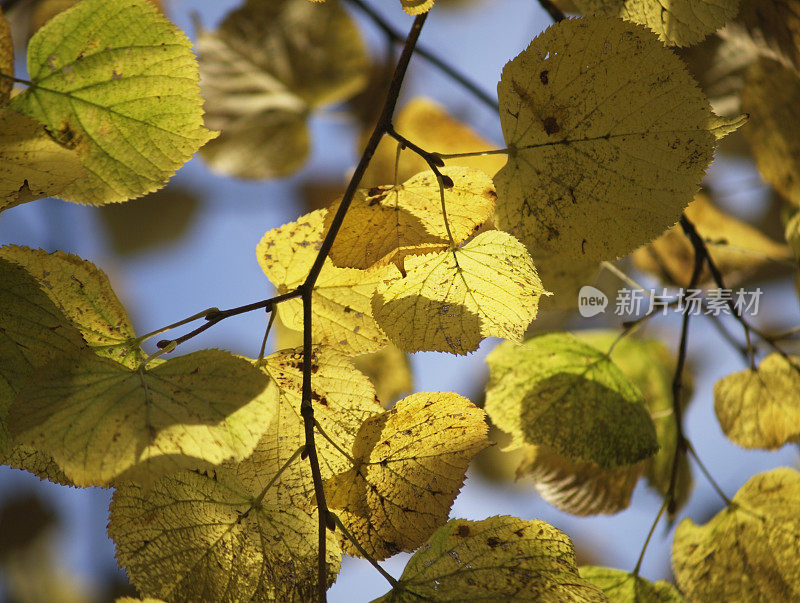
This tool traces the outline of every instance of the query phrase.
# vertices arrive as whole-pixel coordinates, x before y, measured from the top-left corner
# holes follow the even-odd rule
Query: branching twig
[[[560,9],[550,0],[539,0],[539,3],[544,10],[550,15],[554,22],[558,22],[563,21],[566,17],[565,13]]]

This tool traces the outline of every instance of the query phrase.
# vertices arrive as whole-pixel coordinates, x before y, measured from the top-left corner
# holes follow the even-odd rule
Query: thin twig
[[[565,20],[566,18],[565,13],[560,9],[550,0],[539,0],[539,3],[544,10],[548,13],[555,23]]]
[[[356,538],[352,536],[342,523],[338,516],[331,514],[337,529],[340,529],[347,539],[350,540],[362,556],[369,561],[386,580],[391,584],[393,588],[397,586],[398,581],[381,567],[375,558],[366,551]]]
[[[729,507],[732,503],[731,500],[724,492],[712,477],[707,469],[701,461],[696,451],[688,440],[686,444],[687,449],[694,459],[701,471],[717,493],[725,502]]]
[[[644,557],[646,550],[663,513],[668,506],[668,502],[665,498],[651,526],[644,543],[634,569],[632,573],[634,577],[638,577],[639,573]]]

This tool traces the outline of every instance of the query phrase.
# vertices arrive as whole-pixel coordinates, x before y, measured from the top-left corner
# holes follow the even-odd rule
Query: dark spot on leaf
[[[549,82],[549,71],[547,70],[542,70],[539,76],[541,83],[546,86]]]
[[[487,544],[489,547],[494,548],[499,545],[501,541],[496,537],[491,537],[487,539]]]
[[[462,537],[468,537],[470,534],[470,530],[468,526],[466,525],[459,525],[458,529],[456,531],[456,535]]]
[[[554,117],[548,117],[543,120],[543,125],[546,132],[550,135],[560,132],[561,129]]]

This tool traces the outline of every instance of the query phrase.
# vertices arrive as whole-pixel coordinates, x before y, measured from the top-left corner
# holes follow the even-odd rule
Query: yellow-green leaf
[[[427,170],[396,186],[388,185],[359,190],[353,199],[330,252],[330,257],[337,266],[367,269],[399,249],[420,246],[425,254],[425,246],[438,245],[445,249],[449,242],[447,227],[443,216],[439,185],[433,172]],[[454,186],[443,191],[449,229],[455,245],[460,245],[491,217],[496,196],[492,180],[481,171],[458,167],[441,170],[453,180]],[[336,201],[325,216],[325,230],[329,229],[338,206]]]
[[[12,100],[11,107],[43,123],[58,142],[77,151],[90,174],[70,185],[58,195],[64,199],[93,204],[124,201],[160,188],[195,151],[214,135],[202,126],[202,100],[199,93],[197,66],[189,40],[146,0],[128,0],[123,4],[101,0],[84,0],[46,23],[31,39],[28,46],[28,72],[33,85]]]
[[[707,36],[720,28],[737,15],[740,0],[671,0],[665,3],[658,0],[574,0],[581,13],[590,14],[601,14],[618,17],[648,27],[657,34],[666,45],[689,46],[700,42]]]
[[[498,86],[502,130],[509,150],[508,164],[494,178],[498,196],[494,223],[521,239],[534,255],[541,251],[587,260],[614,259],[649,241],[676,222],[684,207],[691,201],[712,158],[716,140],[710,105],[680,60],[644,27],[606,17],[590,17],[559,22],[534,39],[526,50],[505,66]]]
[[[513,436],[512,448],[526,444],[546,445],[570,461],[593,462],[606,469],[632,464],[651,456],[658,450],[655,429],[640,393],[605,353],[580,342],[569,333],[554,333],[528,339],[522,344],[504,342],[492,351],[487,358],[490,370],[485,409],[494,424]]]
[[[580,576],[602,589],[611,603],[682,603],[686,601],[673,585],[662,580],[653,583],[625,571],[611,568],[592,566],[583,566],[579,568]]]
[[[533,480],[537,491],[543,499],[557,508],[574,515],[585,516],[599,514],[616,514],[629,506],[632,493],[642,472],[643,464],[639,463],[612,469],[604,469],[592,462],[572,462],[558,455],[546,446],[528,446],[516,473],[518,478],[528,477]]]
[[[374,386],[377,398],[386,409],[390,406],[402,395],[413,392],[413,376],[408,355],[395,346],[391,344],[377,352],[357,356],[353,360],[354,366],[368,377]]]
[[[88,175],[77,152],[55,142],[42,125],[30,118],[7,108],[0,108],[0,211],[43,197],[60,195],[63,190],[77,179]]]
[[[14,77],[14,47],[9,24],[1,8],[0,11],[0,74]],[[13,85],[13,80],[0,76],[0,106],[8,103]]]
[[[59,251],[52,253],[13,245],[0,247],[0,257],[21,266],[36,279],[39,286],[80,332],[84,339],[96,354],[119,361],[130,368],[137,367],[141,358],[141,351],[136,343],[125,345],[136,337],[126,311],[113,291],[106,275],[93,264],[74,255]]]
[[[171,457],[176,456],[174,466],[184,467],[186,459],[215,464],[231,459],[241,460],[251,453],[272,419],[277,398],[277,389],[265,375],[245,361],[219,350],[206,350],[172,359],[149,368],[130,369],[112,360],[87,352],[66,357],[50,364],[36,374],[15,400],[10,412],[9,426],[20,442],[51,455],[68,476],[78,485],[106,485],[122,473],[141,463],[152,463],[152,475],[169,471]]]
[[[463,354],[476,350],[482,339],[491,335],[519,341],[530,322],[536,317],[539,297],[547,293],[542,286],[533,263],[524,246],[512,236],[504,232],[492,230],[480,234],[460,248],[422,256],[411,256],[405,259],[405,275],[379,284],[372,302],[375,319],[393,342],[405,351],[432,350]]]
[[[434,5],[434,0],[401,0],[401,4],[405,12],[411,15],[418,15],[427,12]]]
[[[473,601],[487,599],[502,601],[554,601],[597,602],[606,600],[601,590],[579,576],[572,543],[567,535],[543,521],[525,520],[507,516],[496,516],[480,521],[453,519],[437,530],[427,543],[409,560],[397,586],[378,601],[410,603],[420,601]]]
[[[12,446],[6,453],[0,452],[0,464],[7,465],[13,468],[28,471],[43,480],[47,480],[60,485],[71,486],[76,486],[66,475],[51,456],[24,445]]]
[[[353,467],[335,476],[326,483],[327,502],[348,530],[368,553],[380,560],[401,551],[410,551],[421,545],[446,519],[453,502],[464,480],[466,470],[472,457],[489,444],[484,413],[465,398],[454,393],[432,393],[420,392],[402,399],[391,409],[364,422],[352,447]],[[347,538],[342,537],[342,549],[350,555],[361,555]]]
[[[785,357],[774,351],[760,363],[757,370],[749,369],[726,376],[714,385],[714,407],[721,426],[727,437],[737,444],[746,448],[778,449],[786,443],[800,441],[800,358],[793,356]]]
[[[387,344],[387,339],[372,317],[371,300],[377,285],[397,270],[392,266],[382,266],[367,270],[337,267],[327,258],[312,293],[312,334],[315,341],[352,353],[374,352]],[[319,250],[323,237],[324,210],[318,210],[301,217],[297,221],[269,231],[262,238],[256,249],[257,259],[262,269],[281,294],[291,291],[304,282]],[[292,299],[278,305],[279,315],[285,326],[295,330],[303,330],[303,312],[301,299]]]
[[[315,107],[343,100],[354,94],[367,83],[367,55],[359,28],[338,2],[329,1],[322,5],[314,5],[306,0],[278,0],[269,2],[250,2],[230,13],[216,31],[201,31],[198,44],[208,127],[222,131],[221,136],[202,149],[202,155],[212,168],[225,174],[248,178],[270,178],[288,175],[300,168],[305,161],[309,148],[308,115]]]
[[[672,551],[672,563],[678,585],[691,601],[791,601],[800,598],[800,570],[797,563],[797,552],[800,548],[800,473],[790,468],[779,468],[753,477],[736,493],[731,506],[727,507],[703,526],[698,526],[689,518],[682,520],[675,533]]]

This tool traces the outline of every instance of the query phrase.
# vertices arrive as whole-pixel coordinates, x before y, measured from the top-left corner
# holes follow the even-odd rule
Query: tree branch
[[[550,0],[539,0],[540,6],[549,14],[553,21],[557,23],[566,19],[565,13],[560,9]]]

